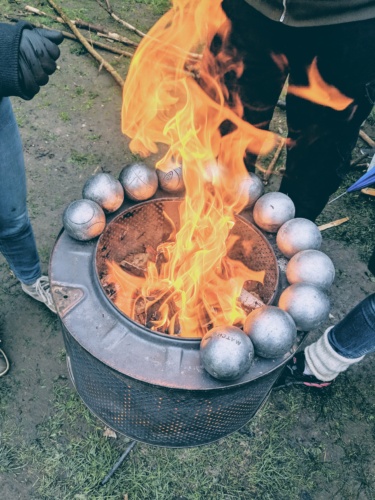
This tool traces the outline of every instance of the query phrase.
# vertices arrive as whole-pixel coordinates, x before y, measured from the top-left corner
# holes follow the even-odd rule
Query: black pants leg
[[[231,43],[236,47],[244,62],[244,72],[239,81],[244,108],[244,119],[260,128],[268,128],[279,93],[288,74],[290,83],[301,86],[308,85],[307,70],[316,57],[319,71],[324,81],[338,89],[343,94],[353,99],[352,104],[342,111],[336,111],[327,105],[319,104],[288,94],[287,99],[287,115],[290,143],[287,156],[286,172],[279,189],[292,198],[296,206],[296,215],[314,220],[323,209],[329,197],[339,186],[350,164],[351,153],[356,143],[360,126],[372,110],[375,81],[375,19],[338,25],[307,28],[294,28],[269,20],[250,7],[244,0],[224,0],[223,7],[232,23]]]

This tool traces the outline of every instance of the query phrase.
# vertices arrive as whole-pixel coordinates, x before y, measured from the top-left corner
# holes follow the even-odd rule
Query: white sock
[[[319,380],[324,381],[330,381],[336,378],[338,374],[344,371],[352,365],[362,360],[364,356],[352,359],[346,358],[336,352],[328,341],[328,332],[334,327],[329,327],[317,341],[307,347],[304,352],[305,354],[305,369],[304,373],[307,374],[306,369]]]

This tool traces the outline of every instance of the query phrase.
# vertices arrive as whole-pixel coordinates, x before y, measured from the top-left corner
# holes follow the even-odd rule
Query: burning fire
[[[190,337],[202,337],[210,328],[222,325],[242,325],[246,315],[238,299],[246,281],[251,280],[263,283],[265,272],[253,272],[243,264],[228,257],[228,253],[236,241],[230,234],[235,221],[235,214],[243,210],[248,198],[241,190],[241,182],[247,174],[243,160],[247,151],[257,154],[269,152],[280,143],[281,138],[270,132],[258,129],[242,120],[243,110],[238,94],[228,90],[224,83],[224,76],[230,72],[237,77],[241,75],[243,67],[241,60],[227,42],[231,25],[221,8],[221,0],[174,0],[172,9],[157,22],[140,45],[133,59],[123,91],[122,132],[131,138],[130,149],[144,157],[159,150],[157,144],[168,145],[168,151],[155,167],[165,171],[172,160],[182,165],[186,193],[180,208],[180,229],[172,229],[169,238],[155,250],[151,249],[144,277],[125,272],[116,262],[108,262],[109,276],[124,293],[119,293],[115,303],[125,313],[134,318],[137,310],[146,311],[158,306],[150,325],[152,329]]]

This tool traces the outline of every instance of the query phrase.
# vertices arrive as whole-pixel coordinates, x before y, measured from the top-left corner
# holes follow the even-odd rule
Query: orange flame
[[[242,120],[243,108],[237,95],[230,94],[223,83],[225,72],[234,71],[239,77],[243,68],[235,53],[225,50],[214,57],[209,49],[215,35],[224,43],[230,28],[230,24],[221,8],[221,0],[175,0],[172,9],[157,22],[140,45],[133,59],[123,92],[122,131],[132,139],[130,145],[132,151],[143,156],[158,152],[158,142],[170,146],[164,157],[156,166],[162,169],[174,158],[181,162],[186,191],[185,198],[180,208],[180,230],[159,246],[158,251],[165,259],[159,270],[153,261],[149,261],[141,295],[147,299],[146,309],[159,303],[158,314],[151,328],[158,329],[166,326],[172,334],[177,330],[184,336],[198,337],[203,335],[209,327],[243,323],[245,314],[238,301],[244,282],[248,280],[263,282],[265,272],[253,272],[238,261],[231,260],[227,255],[231,240],[228,236],[234,224],[234,215],[243,209],[247,200],[239,185],[246,172],[243,159],[247,150],[257,153],[269,152],[280,140],[274,133],[257,129]],[[221,134],[223,123],[230,124],[230,133]],[[125,272],[111,263],[111,273]],[[130,302],[119,299],[125,301],[124,306],[129,311]]]
[[[181,163],[186,190],[185,197],[180,207],[180,230],[172,233],[167,241],[158,246],[157,253],[164,258],[158,265],[150,259],[144,278],[132,277],[114,263],[109,263],[109,273],[123,291],[117,294],[116,305],[133,318],[137,309],[148,312],[157,304],[157,312],[152,321],[152,329],[194,337],[202,336],[211,327],[243,323],[245,314],[238,301],[244,282],[251,280],[263,282],[264,272],[257,273],[228,257],[228,251],[234,242],[229,233],[234,224],[235,214],[241,211],[247,202],[246,195],[240,187],[242,178],[247,175],[243,160],[247,151],[257,154],[266,154],[282,140],[273,133],[258,129],[242,120],[243,108],[238,95],[224,85],[224,75],[230,71],[238,77],[242,74],[243,64],[233,48],[226,43],[231,26],[221,7],[221,0],[174,0],[172,9],[158,21],[143,40],[133,58],[123,92],[122,132],[131,138],[130,149],[144,157],[158,151],[158,144],[168,145],[168,151],[155,166],[163,170],[173,160]],[[338,90],[322,81],[315,60],[309,70],[309,87],[290,87],[289,92],[336,109],[344,109],[351,101]],[[219,48],[214,55],[210,50],[214,41]]]
[[[289,85],[288,92],[302,98],[320,105],[326,106],[338,111],[341,111],[348,107],[353,101],[353,99],[348,97],[343,94],[335,87],[325,82],[319,72],[317,64],[317,58],[315,58],[307,71],[309,85],[304,87],[300,86]]]

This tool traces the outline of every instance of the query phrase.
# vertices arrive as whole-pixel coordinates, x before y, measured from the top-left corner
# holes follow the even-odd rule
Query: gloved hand
[[[60,55],[60,51],[58,46],[63,40],[63,34],[57,31],[44,29],[23,29],[20,41],[19,50],[19,73],[21,88],[28,99],[32,99],[39,91],[41,86],[45,85],[49,82],[49,77],[56,69],[56,61]]]

